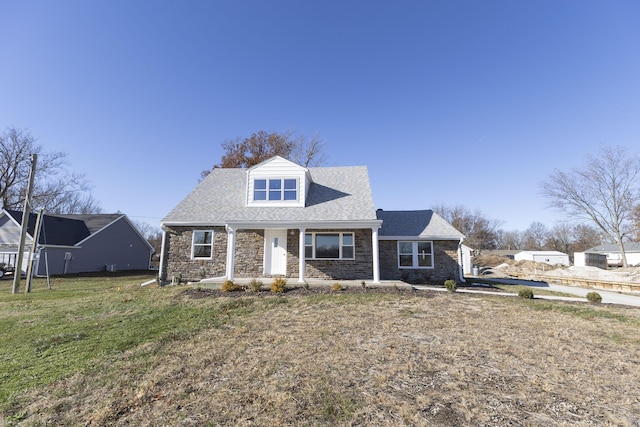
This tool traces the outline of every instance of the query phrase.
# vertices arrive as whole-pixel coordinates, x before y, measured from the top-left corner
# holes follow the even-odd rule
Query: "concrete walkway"
[[[535,298],[553,300],[574,301],[585,302],[587,293],[595,291],[602,297],[602,304],[616,304],[636,307],[640,307],[640,295],[632,295],[603,290],[562,285],[551,284],[544,282],[497,278],[482,278],[497,283],[527,286],[532,288]],[[570,297],[543,295],[536,295],[535,288],[575,295],[577,297]],[[497,292],[477,290],[470,290],[458,289],[458,292],[483,293],[513,296],[517,296],[517,294],[501,292]],[[426,289],[443,290],[443,288],[436,288],[416,286],[418,289],[422,288]],[[468,283],[473,283],[473,278],[467,277],[466,279]]]

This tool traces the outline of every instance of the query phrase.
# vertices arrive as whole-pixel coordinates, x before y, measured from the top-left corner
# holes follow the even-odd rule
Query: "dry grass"
[[[180,302],[227,315],[226,323],[193,334],[144,344],[97,364],[90,370],[30,392],[15,400],[24,404],[14,410],[27,425],[241,425],[406,425],[429,426],[470,425],[640,425],[640,311],[629,309],[455,294],[346,292],[342,293],[257,297],[251,295],[194,299],[185,293],[174,295]]]

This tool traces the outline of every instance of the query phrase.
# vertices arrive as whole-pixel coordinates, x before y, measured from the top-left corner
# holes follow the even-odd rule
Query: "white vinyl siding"
[[[273,207],[304,207],[307,193],[311,180],[308,170],[283,158],[275,157],[251,168],[247,171],[246,202],[247,206],[262,207],[266,206]]]

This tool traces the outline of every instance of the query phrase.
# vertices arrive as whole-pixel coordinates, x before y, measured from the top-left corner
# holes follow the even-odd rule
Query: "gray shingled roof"
[[[39,243],[44,244],[67,246],[72,246],[99,231],[122,216],[122,214],[81,214],[53,215],[43,214],[41,232],[39,238]],[[31,212],[28,218],[27,233],[33,237],[37,215]],[[23,214],[21,211],[5,210],[16,222],[21,223]]]
[[[460,232],[436,213],[431,210],[403,211],[393,211],[377,210],[377,217],[383,221],[379,234],[379,238],[390,237],[416,237],[439,240],[458,240],[464,237]]]
[[[309,189],[305,207],[248,207],[245,202],[246,190],[247,170],[238,168],[216,168],[161,221],[165,224],[222,224],[230,222],[254,222],[273,221],[280,222],[349,221],[366,221],[377,220],[366,166],[355,166],[351,167],[326,167],[308,168],[313,182]]]
[[[603,244],[587,250],[584,252],[591,253],[615,253],[620,252],[619,246],[614,243],[610,244]],[[622,245],[624,245],[625,252],[633,253],[634,252],[640,252],[640,242],[626,242]]]

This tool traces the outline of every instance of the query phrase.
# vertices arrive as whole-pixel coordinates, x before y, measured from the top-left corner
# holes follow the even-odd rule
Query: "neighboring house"
[[[584,252],[588,254],[602,254],[606,255],[607,263],[608,266],[614,266],[618,267],[622,266],[622,255],[617,244],[602,244]],[[626,259],[629,266],[640,266],[640,242],[626,242],[624,245]]]
[[[578,267],[581,266],[589,266],[601,268],[606,270],[608,267],[608,263],[606,254],[595,253],[579,252],[574,252],[574,266]]]
[[[149,269],[153,249],[124,214],[51,215],[42,214],[37,250],[35,254],[34,271],[36,275],[44,276],[48,273],[54,275],[89,272]],[[22,212],[7,210],[0,212],[0,262],[15,261],[19,246],[21,230]],[[24,260],[20,270],[26,272],[27,254],[33,243],[37,215],[31,214],[28,221]]]
[[[308,278],[354,280],[404,279],[440,283],[447,279],[461,280],[459,257],[459,246],[464,236],[432,211],[413,211],[403,212],[375,210],[367,169],[363,166],[305,168],[277,156],[248,169],[232,168],[216,168],[162,220],[163,238],[160,267],[161,280],[180,278],[185,280],[250,278],[282,276],[304,282]]]
[[[558,251],[521,251],[514,255],[514,260],[518,261],[525,260],[549,264],[550,265],[559,265],[570,266],[569,255]]]

